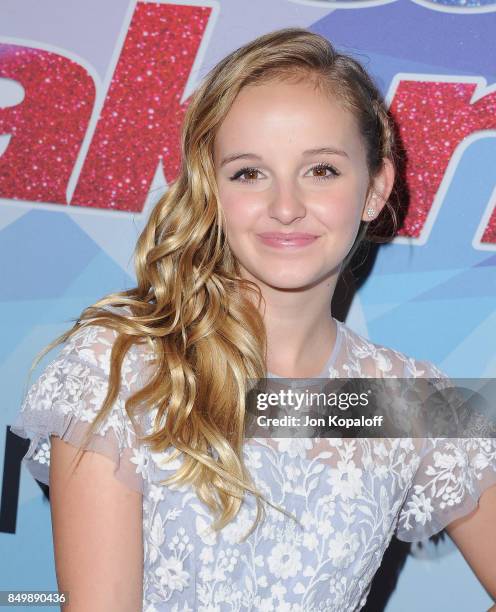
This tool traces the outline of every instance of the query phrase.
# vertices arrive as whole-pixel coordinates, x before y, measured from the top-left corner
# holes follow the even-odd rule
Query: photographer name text
[[[326,417],[312,417],[308,414],[301,417],[290,415],[274,418],[263,415],[257,416],[257,424],[262,427],[338,427],[342,428],[363,427],[378,427],[382,426],[384,418],[382,415],[376,415],[372,417],[361,416],[356,418],[342,417],[335,415],[329,415]]]

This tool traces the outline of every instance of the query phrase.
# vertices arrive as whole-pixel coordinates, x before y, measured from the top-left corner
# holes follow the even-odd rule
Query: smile
[[[264,244],[276,248],[291,248],[289,249],[299,248],[307,246],[311,244],[317,240],[318,236],[296,237],[289,238],[272,237],[268,237],[261,235],[257,235],[258,239]]]

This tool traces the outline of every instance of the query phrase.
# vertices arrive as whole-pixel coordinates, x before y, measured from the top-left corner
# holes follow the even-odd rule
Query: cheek
[[[314,200],[317,205],[320,212],[320,217],[325,224],[332,228],[342,228],[354,226],[357,219],[361,213],[361,209],[360,200],[355,192],[351,192],[345,188],[341,190],[336,190],[331,193],[323,194]]]
[[[225,216],[227,225],[231,232],[237,229],[241,229],[251,225],[259,215],[263,206],[260,201],[252,194],[242,193],[241,191],[237,192],[228,190],[223,190],[219,193],[222,208]]]

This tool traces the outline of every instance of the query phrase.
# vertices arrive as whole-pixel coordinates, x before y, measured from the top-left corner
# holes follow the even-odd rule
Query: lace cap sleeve
[[[80,329],[68,339],[57,358],[48,364],[39,377],[28,389],[15,422],[10,429],[17,435],[31,440],[29,448],[22,460],[34,478],[49,485],[50,451],[51,447],[50,436],[54,435],[77,447],[81,447],[87,430],[96,417],[107,393],[111,347],[118,333],[102,326],[90,325]],[[132,393],[134,384],[139,381],[139,360],[131,347],[124,359],[122,369],[121,389],[109,413],[90,438],[87,449],[105,455],[114,462],[114,476],[133,490],[143,492],[144,456],[132,423],[125,410],[125,400]],[[144,433],[139,425],[138,433]]]
[[[400,511],[396,532],[398,539],[409,542],[424,540],[439,532],[452,522],[468,514],[478,506],[479,499],[485,490],[496,484],[496,440],[492,438],[425,438],[420,457],[419,465]],[[446,374],[430,362],[422,362],[425,366],[425,377],[437,378],[436,387],[441,389],[451,384]]]

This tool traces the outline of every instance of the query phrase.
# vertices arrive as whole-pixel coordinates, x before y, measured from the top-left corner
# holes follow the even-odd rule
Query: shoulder
[[[110,376],[111,357],[112,351],[116,341],[121,334],[118,330],[96,322],[90,322],[83,325],[72,334],[64,344],[58,359],[72,361],[77,360],[106,377]],[[129,347],[123,359],[122,371],[123,375],[128,375],[146,364],[153,356],[151,348],[143,337]],[[116,307],[107,305],[106,309],[113,313],[125,318],[129,317],[131,312],[128,306]]]
[[[393,347],[384,345],[373,341],[355,331],[342,322],[342,328],[345,338],[348,368],[352,368],[357,376],[361,374],[370,377],[429,378],[440,378],[447,379],[447,375],[435,364],[431,361],[410,355]]]
[[[142,369],[144,364],[133,344],[123,358],[117,391],[111,404],[102,412],[102,407],[109,391],[111,362],[111,353],[119,332],[106,326],[89,323],[79,328],[69,336],[58,356],[49,363],[24,395],[16,422],[10,428],[15,435],[32,440],[24,459],[27,466],[35,478],[48,485],[52,435],[80,448],[85,441],[85,448],[105,455],[114,461],[114,475],[137,491],[142,491],[141,471],[144,470],[140,445],[136,435],[142,433],[147,427],[147,415],[128,412],[126,405],[128,398],[143,387]],[[84,439],[94,422],[95,427],[89,440]]]

